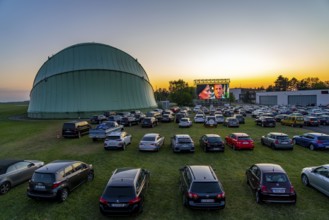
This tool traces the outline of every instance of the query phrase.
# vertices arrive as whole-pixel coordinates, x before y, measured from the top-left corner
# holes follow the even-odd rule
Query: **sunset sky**
[[[317,77],[324,81],[329,80],[329,0],[160,0],[49,0],[0,0],[0,102],[28,100],[34,78],[39,69],[48,57],[71,45],[87,42],[95,42],[110,45],[126,52],[138,60],[148,75],[154,90],[168,87],[169,81],[181,79],[193,86],[193,79],[216,79],[229,78],[231,82],[230,87],[266,87],[274,82],[279,75],[290,78],[295,77],[299,80],[308,77]]]

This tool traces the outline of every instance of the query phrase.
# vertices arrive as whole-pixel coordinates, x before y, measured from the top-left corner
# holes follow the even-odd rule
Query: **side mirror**
[[[30,164],[26,167],[30,168],[36,165],[33,163]]]

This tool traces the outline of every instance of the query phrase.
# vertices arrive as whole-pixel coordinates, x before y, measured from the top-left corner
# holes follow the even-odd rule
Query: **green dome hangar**
[[[116,48],[104,44],[94,43],[82,43],[66,48],[49,58],[42,66],[39,70],[34,80],[32,89],[30,93],[30,101],[28,109],[28,117],[31,118],[49,119],[54,118],[88,118],[93,114],[102,113],[105,111],[123,111],[137,109],[144,109],[153,108],[157,106],[154,96],[154,92],[147,75],[142,66],[132,57],[128,54]]]

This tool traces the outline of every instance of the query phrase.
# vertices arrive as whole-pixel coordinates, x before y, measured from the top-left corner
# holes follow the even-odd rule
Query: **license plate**
[[[204,203],[209,203],[214,202],[214,199],[201,199],[201,202]]]
[[[272,189],[272,192],[275,193],[285,193],[285,189]]]
[[[37,190],[41,189],[45,189],[45,186],[43,185],[36,185],[35,188]]]
[[[219,148],[214,148],[214,150],[219,150]]]
[[[117,204],[119,203],[115,203],[110,206],[115,207],[124,207],[126,205],[124,204],[119,204],[121,203]]]
[[[281,144],[288,144],[288,142],[281,142]]]
[[[243,144],[248,144],[248,142],[243,142]]]

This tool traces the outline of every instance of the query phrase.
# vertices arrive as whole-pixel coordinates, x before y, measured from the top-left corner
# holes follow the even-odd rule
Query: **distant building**
[[[234,96],[237,102],[242,103],[248,103],[255,104],[256,102],[256,92],[263,91],[263,90],[254,89],[246,88],[232,88],[234,89],[230,89],[230,94],[231,92]]]
[[[293,105],[308,106],[313,105],[311,106],[328,105],[329,103],[329,92],[328,88],[323,90],[305,90],[295,91],[261,92],[257,92],[256,95],[256,102],[257,104],[266,105]]]

